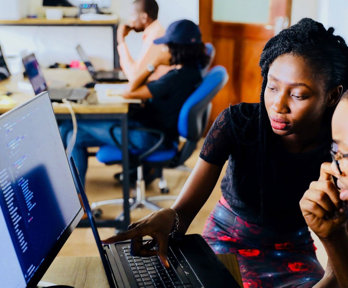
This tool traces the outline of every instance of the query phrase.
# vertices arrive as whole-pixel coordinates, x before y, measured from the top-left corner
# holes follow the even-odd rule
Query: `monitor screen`
[[[111,4],[111,0],[43,0],[43,6],[57,6],[70,7],[74,6],[78,7],[82,4],[96,4],[101,8],[110,8]]]
[[[0,117],[0,253],[2,260],[0,264],[0,271],[1,287],[13,288],[34,287],[41,278],[74,228],[75,228],[83,213],[66,156],[48,94],[43,93],[25,104]]]
[[[22,58],[24,67],[30,82],[33,88],[35,95],[37,95],[44,91],[47,91],[48,87],[38,62],[34,54],[30,54]]]

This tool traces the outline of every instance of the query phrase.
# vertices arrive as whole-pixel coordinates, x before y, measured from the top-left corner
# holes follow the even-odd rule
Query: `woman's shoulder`
[[[224,118],[228,117],[231,122],[231,125],[234,126],[243,127],[251,125],[254,123],[258,123],[259,115],[260,111],[259,110],[260,104],[258,103],[238,103],[240,104],[232,105],[227,108],[221,113],[224,117]]]
[[[255,142],[253,141],[257,140],[259,125],[259,112],[260,103],[238,103],[240,104],[230,106],[223,111],[218,117],[219,121],[223,122],[225,127],[231,131],[234,138],[238,139],[240,143],[250,143],[250,141]]]

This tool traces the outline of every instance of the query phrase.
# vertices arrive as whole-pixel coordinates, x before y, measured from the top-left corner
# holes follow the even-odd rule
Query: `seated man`
[[[142,108],[130,113],[129,122],[129,142],[130,148],[141,150],[146,150],[154,145],[158,141],[157,137],[148,133],[133,129],[132,127],[144,127],[158,129],[164,132],[166,137],[164,145],[170,143],[178,138],[177,123],[180,110],[185,101],[200,83],[202,79],[199,67],[205,66],[209,58],[205,53],[205,47],[201,40],[201,34],[197,25],[188,20],[181,20],[173,23],[169,26],[164,37],[154,40],[155,44],[166,44],[169,50],[171,56],[170,61],[172,70],[157,80],[145,83],[148,78],[151,74],[150,70],[143,71],[138,80],[130,85],[130,90],[123,95],[126,98],[136,98],[144,100],[144,104]],[[82,181],[84,184],[87,167],[87,147],[106,145],[115,145],[109,131],[111,127],[115,125],[114,121],[92,121],[78,121],[78,130],[75,145],[72,153]],[[160,53],[156,59],[151,64],[153,69],[162,63],[168,62],[167,53]],[[116,125],[113,132],[117,140],[121,143],[121,130],[120,125]],[[72,129],[69,133],[66,140],[62,134],[63,141],[67,146],[73,134]],[[71,125],[70,122],[66,122],[61,125],[61,131],[67,131],[67,125]]]
[[[140,73],[148,68],[147,66],[153,61],[157,54],[161,53],[162,46],[154,45],[153,40],[162,36],[165,31],[157,19],[159,9],[156,0],[135,0],[133,4],[133,20],[127,25],[120,25],[117,31],[117,40],[118,44],[117,48],[120,60],[121,67],[130,82],[137,78],[139,71]],[[132,30],[136,32],[143,32],[143,40],[141,49],[137,60],[134,60],[131,55],[125,40],[126,37]],[[159,72],[161,76],[165,74],[164,72]],[[166,67],[168,63],[166,61],[165,66]],[[159,74],[158,70],[155,74]]]
[[[332,135],[333,137],[332,152],[333,159],[332,163],[323,163],[321,168],[319,180],[311,183],[309,190],[307,190],[300,202],[302,212],[307,224],[311,229],[319,238],[323,244],[328,255],[328,262],[324,277],[313,287],[348,287],[348,186],[348,147],[348,90],[343,96],[335,111],[332,121]]]

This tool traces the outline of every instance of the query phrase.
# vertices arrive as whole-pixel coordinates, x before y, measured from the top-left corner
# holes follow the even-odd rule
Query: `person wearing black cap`
[[[135,111],[131,111],[129,119],[129,127],[135,127],[144,126],[150,128],[158,129],[164,132],[166,137],[164,146],[178,138],[177,123],[180,110],[184,102],[200,83],[202,80],[200,68],[205,66],[210,59],[205,53],[205,46],[201,39],[201,34],[197,25],[191,21],[187,20],[181,20],[173,23],[168,28],[164,36],[155,40],[154,44],[165,44],[170,53],[170,59],[167,58],[168,51],[162,51],[158,56],[140,76],[136,81],[130,84],[130,90],[123,95],[126,98],[133,98],[142,99],[144,102],[143,106]],[[94,147],[104,145],[115,145],[113,140],[109,132],[111,127],[116,123],[113,121],[79,121],[76,142],[72,153],[82,181],[84,184],[87,167],[87,147]],[[137,130],[129,129],[129,144],[131,148],[138,150],[143,150],[151,147],[158,141],[153,135]],[[156,81],[146,81],[158,65],[169,61],[171,65],[171,70]],[[119,142],[122,143],[120,126],[113,129],[113,132]],[[73,133],[71,129],[65,142],[67,146]]]

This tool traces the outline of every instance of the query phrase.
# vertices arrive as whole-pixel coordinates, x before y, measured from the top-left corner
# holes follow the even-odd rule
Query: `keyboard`
[[[190,267],[183,255],[179,252],[174,254],[170,247],[168,251],[168,259],[170,264],[170,268],[165,268],[157,256],[145,257],[131,256],[129,245],[122,248],[128,262],[129,266],[132,271],[138,286],[139,287],[153,288],[156,287],[177,287],[188,288],[193,287],[202,286]]]

